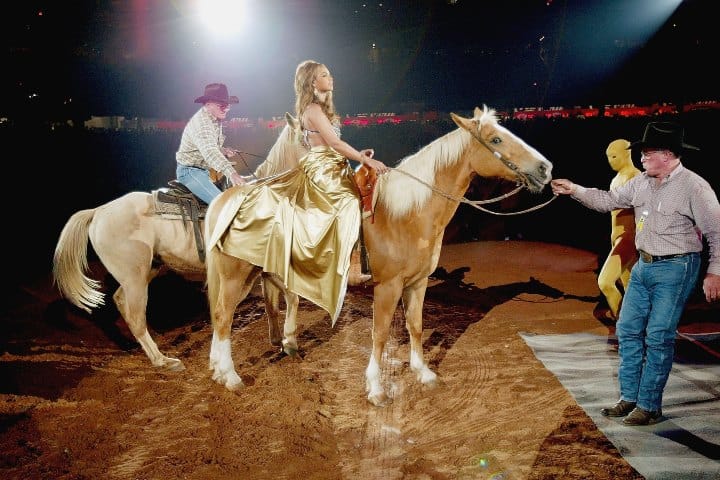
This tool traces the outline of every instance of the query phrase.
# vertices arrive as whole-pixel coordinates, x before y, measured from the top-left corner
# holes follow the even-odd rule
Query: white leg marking
[[[217,340],[214,335],[211,350],[211,368],[214,368],[213,379],[218,383],[223,384],[231,391],[237,390],[243,386],[242,380],[236,372],[234,366],[231,355],[231,344],[230,339],[222,340]]]
[[[437,379],[437,375],[426,365],[420,355],[419,355],[414,351],[411,352],[410,365],[412,370],[416,372],[418,381],[425,385],[434,385]]]
[[[372,403],[377,406],[384,404],[387,398],[380,381],[380,365],[372,354],[366,371],[366,389],[368,393],[368,400]]]

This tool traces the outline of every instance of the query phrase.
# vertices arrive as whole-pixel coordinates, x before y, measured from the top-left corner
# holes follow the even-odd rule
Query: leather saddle
[[[374,203],[376,196],[376,186],[378,178],[376,171],[361,164],[355,171],[354,176],[354,180],[360,195],[360,199],[362,218],[369,218],[371,223],[374,223]],[[363,227],[361,222],[359,238],[361,270],[362,273],[370,273],[370,269],[368,253],[365,245],[364,238]]]
[[[154,193],[156,214],[179,215],[184,222],[190,221],[192,223],[196,245],[200,261],[205,263],[205,247],[202,229],[199,221],[204,218],[208,205],[196,196],[183,184],[176,180],[170,180],[167,187],[161,188],[152,192]]]
[[[374,205],[373,205],[377,180],[377,175],[376,171],[363,165],[361,165],[355,170],[354,179],[360,195],[360,200],[363,218],[370,218],[372,223],[374,223]]]

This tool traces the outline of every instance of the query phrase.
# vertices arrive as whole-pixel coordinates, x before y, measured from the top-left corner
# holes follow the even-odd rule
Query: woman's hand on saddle
[[[554,195],[571,195],[575,193],[576,187],[574,183],[567,179],[553,179],[551,182],[551,187]]]
[[[234,156],[238,153],[233,149],[225,147],[221,147],[222,154],[229,158]]]
[[[361,151],[364,158],[362,162],[366,166],[375,170],[378,175],[381,175],[388,172],[389,168],[383,162],[373,159],[374,151],[371,149],[366,149]]]

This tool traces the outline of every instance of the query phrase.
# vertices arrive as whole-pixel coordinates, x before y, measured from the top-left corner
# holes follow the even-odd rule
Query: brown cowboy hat
[[[205,88],[204,95],[199,97],[194,100],[194,103],[202,103],[213,102],[231,104],[236,104],[240,102],[237,96],[228,96],[228,90],[225,84],[219,83],[210,83]]]
[[[684,130],[682,126],[673,122],[649,122],[646,126],[642,139],[631,143],[628,149],[641,149],[645,148],[652,149],[666,149],[678,154],[685,150],[700,150],[698,147],[684,143],[683,139],[684,135]]]

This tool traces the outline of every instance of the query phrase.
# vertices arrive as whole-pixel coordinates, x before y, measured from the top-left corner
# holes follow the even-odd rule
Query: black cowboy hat
[[[631,143],[628,149],[641,149],[643,148],[666,149],[678,154],[685,150],[700,150],[698,147],[684,143],[683,139],[684,135],[684,130],[682,126],[673,122],[649,122],[646,126],[642,140]]]
[[[204,95],[199,97],[194,100],[194,103],[206,103],[211,101],[214,102],[230,104],[236,104],[240,102],[237,96],[228,96],[228,90],[225,84],[219,83],[210,83],[205,88]]]

